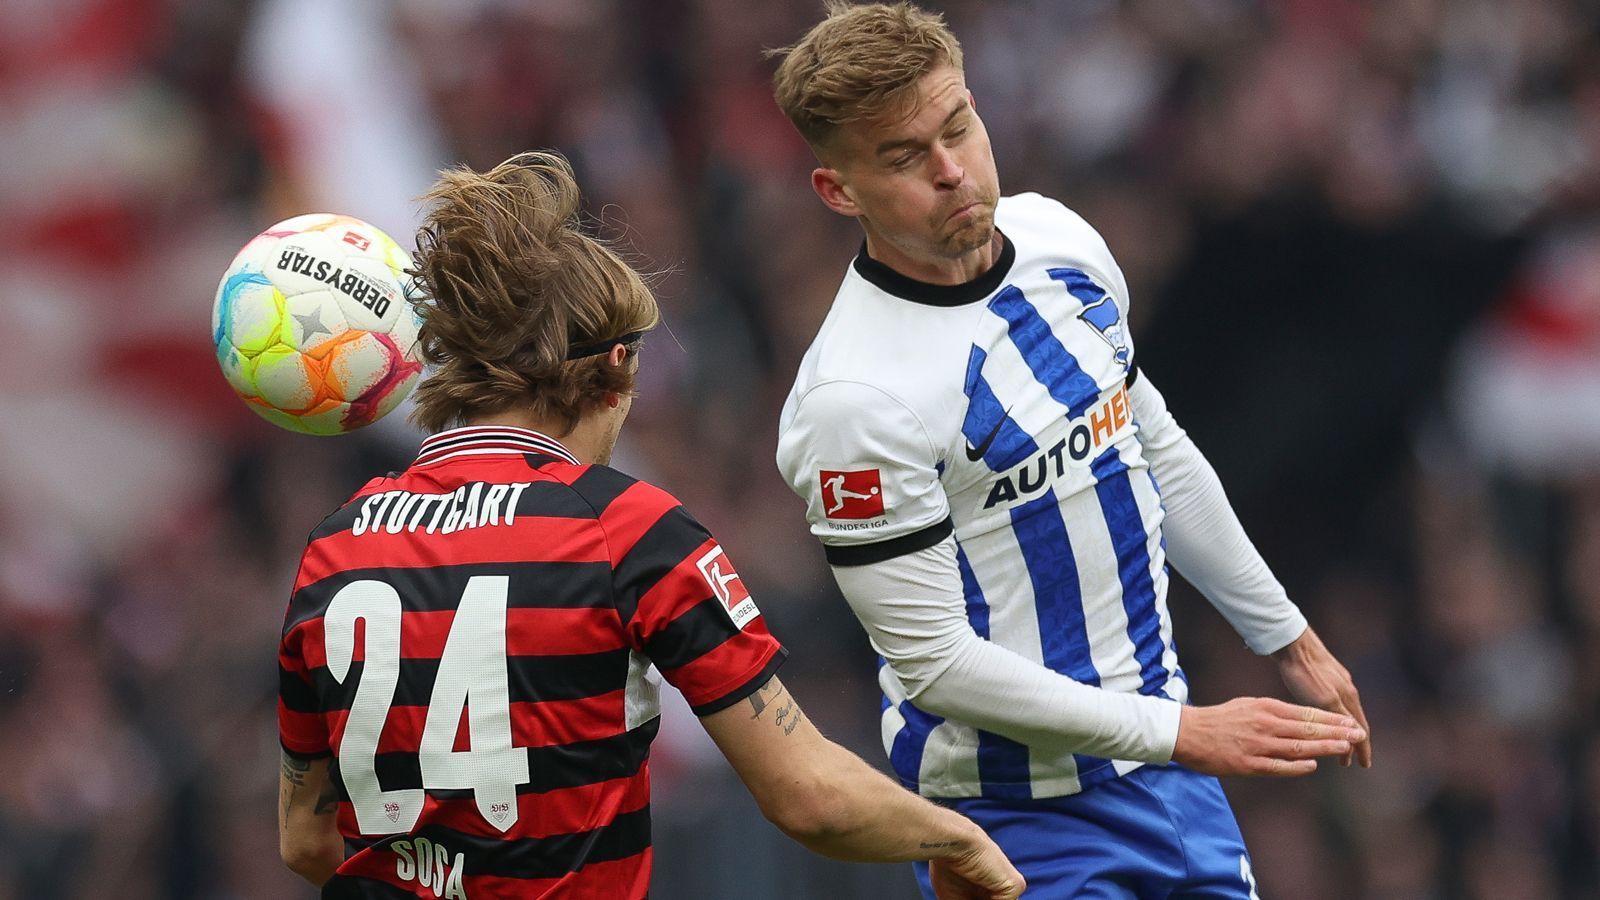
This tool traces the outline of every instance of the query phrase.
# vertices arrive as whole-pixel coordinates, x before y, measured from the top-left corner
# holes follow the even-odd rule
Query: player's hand
[[[980,828],[972,826],[973,836],[966,847],[953,857],[930,859],[930,877],[935,896],[941,900],[1016,900],[1027,886],[1024,879],[996,844]]]
[[[1206,774],[1289,777],[1309,774],[1317,769],[1317,757],[1345,757],[1367,734],[1352,717],[1267,698],[1239,698],[1217,706],[1183,706],[1173,760],[1189,768]]]
[[[1364,768],[1372,766],[1373,754],[1370,727],[1360,703],[1359,694],[1347,669],[1336,660],[1312,629],[1308,627],[1301,637],[1273,655],[1279,665],[1280,674],[1293,697],[1300,702],[1354,718],[1368,735],[1356,744],[1341,760],[1342,765],[1349,766],[1355,760]]]

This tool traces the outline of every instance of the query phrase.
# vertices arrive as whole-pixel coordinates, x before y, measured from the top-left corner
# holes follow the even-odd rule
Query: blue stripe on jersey
[[[1076,561],[1055,492],[1052,488],[1042,495],[1011,509],[1013,530],[1033,588],[1041,641],[1043,664],[1086,685],[1099,686],[1100,680],[1091,657]]]
[[[1134,643],[1136,660],[1140,663],[1141,681],[1140,693],[1165,695],[1163,689],[1169,674],[1162,663],[1164,646],[1161,635],[1156,593],[1150,570],[1151,562],[1147,546],[1148,537],[1129,476],[1129,468],[1122,460],[1116,448],[1112,446],[1090,465],[1096,480],[1096,490],[1117,560],[1130,641]]]
[[[970,449],[975,448],[994,437],[982,456],[984,461],[993,471],[1003,471],[1039,451],[1032,437],[1020,428],[1001,404],[982,373],[988,354],[975,344],[971,351],[964,387],[969,403],[962,430]]]
[[[990,308],[1007,320],[1010,337],[1036,379],[1048,389],[1052,398],[1068,408],[1068,418],[1077,418],[1100,397],[1100,389],[1095,380],[1084,372],[1073,355],[1064,346],[1038,311],[1015,286],[1008,286],[991,301]]]
[[[977,582],[972,567],[958,539],[956,551],[958,567],[965,597],[967,615],[970,625],[979,636],[986,640],[990,639],[989,607]]]
[[[1147,466],[1145,470],[1149,477],[1151,485],[1158,499],[1158,503],[1164,514],[1166,513],[1165,501],[1161,496],[1160,484],[1153,471],[1153,467]],[[1187,677],[1179,664],[1172,673],[1172,677],[1187,684]],[[1168,642],[1168,646],[1175,655],[1180,653],[1175,632]],[[1163,527],[1159,541],[1164,560],[1167,552],[1167,543],[1165,537],[1165,531]],[[1163,566],[1163,572],[1169,572],[1169,565],[1164,561]],[[1164,689],[1161,694],[1165,695]]]
[[[921,764],[927,742],[932,731],[945,720],[940,717],[929,714],[917,708],[909,701],[903,701],[895,706],[906,723],[895,735],[889,753],[891,765],[905,788],[916,793],[919,789]],[[887,696],[881,698],[881,712],[887,712],[892,705]],[[880,669],[888,663],[879,655],[878,664]]]
[[[1073,268],[1053,268],[1046,270],[1050,277],[1062,283],[1068,291],[1086,307],[1104,298],[1106,292],[1081,270]]]
[[[1000,735],[979,729],[977,754],[982,796],[995,799],[1031,799],[1031,771],[1029,765],[1029,750],[1025,745]],[[985,640],[990,640],[989,608],[965,552],[957,542],[957,561],[964,592],[969,623],[977,635]]]
[[[944,722],[943,718],[924,712],[907,700],[898,704],[897,708],[907,724],[895,735],[890,751],[891,764],[904,786],[914,792],[919,791],[921,763],[929,736],[936,727]]]

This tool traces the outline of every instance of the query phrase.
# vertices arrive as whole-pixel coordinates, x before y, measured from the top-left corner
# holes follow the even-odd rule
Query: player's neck
[[[866,232],[867,253],[874,260],[907,277],[924,283],[940,285],[958,285],[974,280],[991,269],[1000,255],[1003,239],[998,229],[987,243],[958,257],[919,257],[903,252],[868,228]]]
[[[473,417],[464,421],[465,426],[508,426],[536,431],[558,442],[581,462],[594,463],[601,459],[603,450],[609,457],[609,447],[604,446],[606,429],[598,420],[598,416],[586,416],[569,432],[562,434],[566,430],[563,423],[544,420],[522,410],[509,410]]]

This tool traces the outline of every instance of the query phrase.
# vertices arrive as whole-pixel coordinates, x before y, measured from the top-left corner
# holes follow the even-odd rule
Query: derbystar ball
[[[236,255],[219,284],[212,316],[213,339],[224,377],[250,408],[269,421],[292,431],[320,435],[340,434],[371,424],[395,408],[414,389],[422,370],[418,347],[419,320],[408,298],[414,287],[407,271],[412,259],[386,233],[360,220],[336,214],[308,214],[285,220],[256,236]]]

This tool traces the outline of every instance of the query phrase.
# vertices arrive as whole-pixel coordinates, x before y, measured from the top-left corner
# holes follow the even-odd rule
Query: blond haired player
[[[866,237],[801,368],[780,420],[779,468],[801,497],[841,588],[881,656],[882,728],[889,759],[903,783],[972,817],[990,831],[1041,897],[1254,898],[1249,856],[1215,775],[1303,775],[1322,756],[1370,764],[1371,746],[1355,686],[1278,584],[1240,526],[1212,469],[1138,370],[1127,322],[1129,291],[1109,248],[1089,224],[1057,201],[1037,194],[1002,196],[988,137],[964,80],[960,45],[940,18],[903,4],[830,8],[827,18],[781,55],[775,98],[817,155],[811,186],[828,208],[859,221]],[[1166,603],[1168,558],[1226,617],[1254,652],[1274,657],[1291,693],[1310,707],[1256,698],[1191,707]]]

